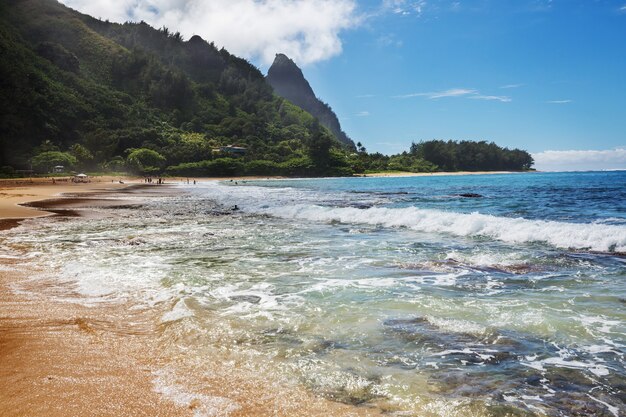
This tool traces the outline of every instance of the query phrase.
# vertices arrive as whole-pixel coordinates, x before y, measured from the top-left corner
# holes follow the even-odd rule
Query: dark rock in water
[[[325,396],[335,401],[351,405],[361,405],[372,401],[382,396],[376,395],[368,388],[364,388],[362,389],[349,391],[344,389],[335,391],[327,394]]]
[[[526,378],[525,383],[529,385],[536,386],[540,386],[543,377],[540,375],[534,374],[536,375],[532,375]]]
[[[375,392],[374,388],[376,384],[380,383],[380,378],[376,377],[367,378],[367,382],[359,386],[353,386],[347,385],[336,387],[313,387],[313,389],[323,396],[334,401],[357,406],[369,403],[377,399],[384,398],[384,396]],[[344,370],[350,374],[359,375],[351,370]]]
[[[515,355],[511,352],[506,351],[503,351],[499,352],[493,352],[492,357],[486,360],[485,363],[490,364],[498,364],[515,359]]]
[[[344,343],[343,343],[336,341],[323,339],[318,343],[314,347],[313,349],[316,353],[320,353],[329,351],[335,349],[346,349],[348,346]]]
[[[451,349],[457,349],[462,350],[464,345],[468,343],[475,343],[480,339],[475,336],[463,333],[451,333],[442,331],[423,317],[417,317],[409,319],[390,319],[383,322],[383,325],[394,335],[410,343],[420,345],[424,347],[436,347],[445,346]]]
[[[494,417],[533,417],[537,415],[535,414],[510,405],[499,404],[495,405],[487,405],[488,415]]]
[[[271,328],[273,329],[268,329],[261,332],[262,338],[263,343],[277,343],[284,344],[292,346],[298,346],[303,344],[303,341],[292,331],[287,329],[281,328]]]
[[[142,245],[146,243],[146,241],[138,237],[128,237],[128,238],[120,240],[120,243],[130,246],[137,246]]]
[[[620,394],[626,387],[622,373],[612,371],[606,376],[591,375],[587,369],[548,364],[540,371],[528,366],[526,357],[534,357],[538,362],[561,355],[560,347],[546,340],[521,332],[508,330],[490,331],[481,334],[454,332],[438,326],[423,316],[404,319],[390,319],[383,322],[385,334],[395,339],[395,343],[391,341],[377,355],[377,361],[381,365],[411,369],[416,365],[419,370],[425,364],[436,363],[437,368],[427,371],[435,393],[450,398],[474,398],[481,401],[487,396],[490,403],[487,416],[533,416],[534,407],[538,407],[551,417],[568,415],[572,417],[595,416],[607,417],[616,415],[610,407],[620,407],[624,396]],[[613,352],[590,354],[571,345],[568,351],[573,362],[593,363],[599,361],[613,369],[619,369],[621,357]],[[507,397],[516,398],[515,404],[511,404]],[[398,341],[402,342],[396,347]]]
[[[373,207],[373,205],[372,204],[360,203],[355,203],[350,205],[350,207],[351,207],[359,209],[368,209]]]
[[[389,326],[402,326],[411,325],[415,324],[428,323],[427,319],[423,317],[413,317],[415,318],[407,319],[389,319],[384,321],[382,325]]]
[[[461,197],[470,198],[480,198],[484,197],[483,195],[475,193],[463,193],[458,195]]]
[[[253,304],[259,304],[261,298],[260,296],[252,295],[235,295],[237,296],[232,296],[228,297],[233,301],[240,302],[247,302]]]

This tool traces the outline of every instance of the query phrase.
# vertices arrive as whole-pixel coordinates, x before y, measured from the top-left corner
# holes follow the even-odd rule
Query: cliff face
[[[272,66],[269,68],[266,80],[273,88],[277,95],[285,98],[317,118],[323,126],[327,127],[334,135],[338,141],[350,148],[355,150],[355,144],[342,130],[338,118],[331,108],[325,103],[318,99],[299,67],[289,58],[283,54],[277,54]]]

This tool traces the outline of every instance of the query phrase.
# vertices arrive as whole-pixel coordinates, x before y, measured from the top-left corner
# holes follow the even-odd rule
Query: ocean
[[[125,302],[143,310],[167,306],[159,321],[168,337],[176,335],[176,351],[202,359],[217,354],[248,364],[251,371],[303,386],[316,395],[365,409],[379,408],[393,415],[455,416],[484,415],[619,416],[626,414],[626,172],[494,174],[490,175],[214,181],[175,185],[183,194],[143,199],[138,195],[136,207],[93,209],[103,216],[28,220],[0,236],[3,257],[30,255],[30,262],[40,270],[51,271],[83,296],[86,304]],[[167,380],[159,373],[155,385]]]

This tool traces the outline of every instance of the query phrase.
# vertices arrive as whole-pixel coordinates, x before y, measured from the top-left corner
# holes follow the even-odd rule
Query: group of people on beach
[[[155,182],[152,177],[145,177],[144,180],[145,183],[151,183]],[[160,177],[156,179],[156,183],[160,185],[165,183],[163,179]]]

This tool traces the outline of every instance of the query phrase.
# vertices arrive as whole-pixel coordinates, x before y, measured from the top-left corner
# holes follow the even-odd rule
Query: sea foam
[[[626,252],[626,227],[613,225],[595,224],[580,224],[563,222],[500,217],[481,213],[461,213],[411,207],[405,208],[392,208],[376,207],[364,209],[345,207],[329,207],[302,204],[265,209],[266,213],[285,218],[304,219],[311,221],[377,225],[388,227],[403,227],[422,232],[435,233],[445,233],[459,236],[492,238],[508,243],[522,243],[543,242],[559,248],[608,252]]]

